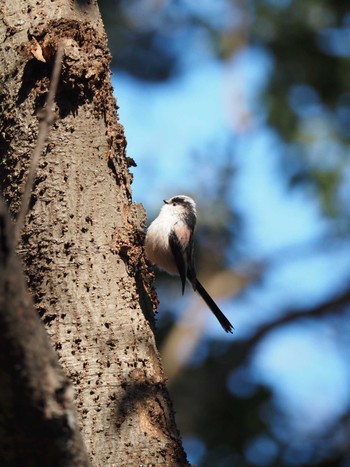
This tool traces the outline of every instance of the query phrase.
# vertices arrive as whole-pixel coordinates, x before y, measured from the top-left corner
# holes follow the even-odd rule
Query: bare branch
[[[273,321],[263,325],[249,338],[240,344],[239,356],[235,366],[237,367],[245,363],[248,358],[252,355],[252,349],[257,345],[271,332],[279,327],[297,322],[302,319],[309,319],[320,318],[332,315],[332,316],[341,314],[350,303],[350,289],[347,289],[338,295],[327,301],[318,305],[306,309],[292,310],[287,311],[283,316]]]
[[[49,133],[49,130],[54,118],[53,106],[60,76],[64,51],[64,45],[62,42],[58,47],[53,69],[48,93],[44,107],[40,115],[41,119],[39,123],[38,139],[32,155],[27,178],[22,198],[21,208],[17,216],[15,228],[15,244],[18,243],[24,224],[25,218],[29,208],[30,199],[36,174],[40,156],[42,152]]]

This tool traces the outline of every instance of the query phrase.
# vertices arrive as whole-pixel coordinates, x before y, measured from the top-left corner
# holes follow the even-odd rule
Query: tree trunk
[[[188,465],[177,431],[152,330],[155,299],[142,247],[145,215],[143,208],[132,203],[128,165],[133,162],[125,156],[125,138],[117,117],[110,79],[110,59],[103,27],[96,2],[62,0],[38,2],[34,0],[23,2],[6,0],[1,8],[2,22],[1,26],[0,67],[3,71],[0,83],[1,133],[1,188],[13,216],[19,212],[21,196],[31,155],[38,136],[38,115],[46,96],[55,53],[60,42],[64,40],[65,52],[56,99],[56,119],[41,158],[19,250],[36,307],[42,317],[62,365],[75,387],[75,398],[84,440],[94,465]]]
[[[4,202],[0,200],[0,326],[1,330],[0,349],[0,375],[1,387],[0,410],[0,452],[1,466],[52,467],[70,465],[82,467],[88,466],[89,462],[82,441],[73,404],[73,394],[72,387],[59,366],[56,355],[49,342],[47,334],[34,309],[26,287],[21,266],[14,250],[14,233]]]

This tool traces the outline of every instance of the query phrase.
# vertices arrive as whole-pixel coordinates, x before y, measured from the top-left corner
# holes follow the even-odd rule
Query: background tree
[[[225,153],[217,140],[206,150],[198,143],[190,178],[179,184],[179,175],[173,177],[173,191],[187,186],[206,206],[200,214],[202,227],[197,236],[200,246],[199,268],[208,279],[233,266],[240,272],[243,262],[249,272],[241,282],[245,287],[237,306],[257,296],[249,310],[254,316],[246,334],[240,321],[234,341],[223,342],[217,338],[200,342],[191,360],[167,371],[176,376],[171,387],[181,431],[185,436],[186,446],[198,465],[345,465],[349,460],[348,447],[349,396],[345,395],[328,420],[322,419],[324,407],[311,406],[309,411],[319,412],[320,426],[311,429],[290,414],[294,411],[275,397],[273,387],[263,383],[254,369],[254,362],[268,340],[277,335],[283,336],[295,329],[311,330],[321,341],[327,333],[347,371],[344,380],[348,377],[349,368],[346,356],[348,352],[349,267],[339,267],[340,257],[349,255],[349,148],[348,46],[349,22],[348,4],[344,1],[282,1],[258,0],[251,2],[236,0],[204,2],[128,2],[121,0],[101,3],[118,78],[125,71],[143,82],[145,93],[151,88],[149,82],[164,84],[183,77],[189,68],[197,66],[203,56],[222,62],[224,71],[246,53],[251,53],[250,74],[260,67],[263,56],[265,75],[252,96],[226,94],[225,99],[235,116]],[[274,158],[278,182],[290,199],[296,196],[313,206],[319,217],[318,235],[300,245],[291,237],[290,247],[259,255],[249,249],[248,234],[249,222],[253,215],[239,199],[237,181],[242,164],[239,154],[241,139],[248,138],[258,125],[274,139],[275,154],[266,153],[266,164]],[[270,275],[279,275],[282,266],[319,257],[321,252],[330,263],[327,288],[316,273],[312,279],[320,284],[317,298],[297,301],[298,286],[295,290],[295,302],[286,294],[277,304],[265,311],[259,301],[263,290],[267,289]],[[177,283],[166,279],[167,292],[160,291],[165,334],[173,320],[174,305],[170,307],[168,297],[178,292]],[[216,159],[223,160],[215,187],[205,179],[205,167],[216,168]],[[292,372],[294,363],[308,358],[300,349],[283,365]],[[176,349],[181,355],[188,344],[189,331]],[[229,278],[232,296],[237,290],[237,276]],[[230,77],[244,89],[244,78],[238,74]],[[306,271],[300,273],[300,282],[311,280]],[[284,351],[285,339],[280,337],[279,353]],[[319,352],[326,366],[325,345]],[[172,194],[168,176],[163,186]],[[167,158],[167,147],[163,146],[162,160]],[[228,167],[230,176],[228,180],[222,176]],[[184,116],[178,113],[178,125]],[[164,130],[158,127],[155,131],[158,135]],[[316,388],[314,398],[322,391]],[[195,118],[208,118],[206,113]],[[168,106],[167,114],[175,111]],[[137,89],[142,96],[141,83]],[[152,131],[148,120],[147,131]]]
[[[127,169],[134,162],[125,156],[126,143],[122,126],[118,123],[110,79],[110,57],[102,22],[96,2],[73,2],[59,0],[41,2],[29,1],[25,4],[7,1],[1,7],[1,36],[0,61],[2,70],[0,87],[1,117],[1,188],[13,218],[17,217],[22,205],[22,195],[34,148],[40,135],[40,121],[56,53],[61,43],[65,47],[54,110],[56,117],[40,161],[20,242],[19,251],[35,306],[45,325],[61,363],[75,390],[75,400],[84,442],[94,465],[131,465],[150,464],[187,465],[186,457],[180,443],[154,339],[152,293],[142,249],[144,217],[144,209],[131,201],[131,177]],[[17,435],[12,429],[16,412],[6,405],[10,399],[9,385],[1,384],[1,431],[8,435],[1,438],[2,461],[10,465],[20,444],[12,439],[10,453],[8,440]],[[40,336],[35,341],[28,336],[31,353],[25,361],[47,352],[43,344],[39,324],[25,312],[22,319],[33,327],[33,336]],[[12,401],[20,404],[21,410],[30,412],[30,395],[25,386],[22,395],[17,388]],[[2,342],[1,374],[6,376],[11,361],[7,351],[12,348]],[[14,381],[21,381],[20,375],[26,370],[32,391],[35,384],[30,365],[25,367],[18,364]],[[50,465],[77,465],[67,453],[67,458],[50,459]],[[1,225],[2,253],[6,258],[7,232],[4,221]],[[48,465],[36,463],[34,455],[27,445],[25,465]],[[8,303],[6,294],[2,299],[6,310],[18,312],[16,302]],[[57,424],[57,442],[61,442],[66,426]],[[2,294],[6,293],[6,269],[2,269]],[[45,449],[45,439],[41,439],[41,449]],[[7,330],[3,339],[10,338]],[[37,435],[45,436],[45,430]]]

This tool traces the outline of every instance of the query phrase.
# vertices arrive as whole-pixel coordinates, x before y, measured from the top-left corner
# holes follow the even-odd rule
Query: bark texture
[[[0,67],[3,71],[0,83],[1,136],[0,141],[2,190],[13,216],[18,212],[26,173],[38,133],[38,115],[46,96],[55,53],[59,42],[64,40],[65,50],[61,77],[56,96],[56,119],[40,162],[30,206],[19,250],[36,307],[42,317],[62,364],[75,387],[75,398],[84,440],[94,465],[188,465],[175,424],[152,329],[155,299],[142,249],[145,216],[143,208],[132,203],[128,166],[134,162],[125,155],[126,143],[122,127],[117,121],[116,106],[110,81],[110,57],[101,18],[95,1],[46,0],[22,2],[7,0],[1,6],[0,47]]]
[[[14,249],[14,232],[4,203],[0,199],[0,326],[1,330],[0,349],[0,375],[1,387],[0,410],[0,457],[2,466],[21,466],[34,467],[75,465],[80,466],[88,466],[89,462],[78,427],[76,412],[73,405],[73,389],[58,363],[57,357],[49,342],[48,337],[28,294],[22,269]]]

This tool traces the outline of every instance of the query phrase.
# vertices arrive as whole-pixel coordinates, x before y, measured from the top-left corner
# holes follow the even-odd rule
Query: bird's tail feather
[[[193,281],[189,278],[194,290],[196,290],[206,303],[207,305],[216,317],[224,330],[228,333],[231,333],[234,328],[230,322],[223,313],[196,277]]]

